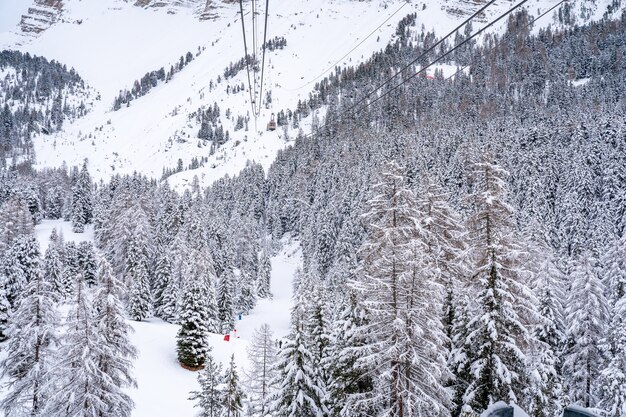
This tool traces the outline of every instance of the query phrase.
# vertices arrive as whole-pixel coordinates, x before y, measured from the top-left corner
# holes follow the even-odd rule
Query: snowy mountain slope
[[[447,32],[484,3],[465,0],[448,0],[437,2],[405,2],[401,0],[372,0],[368,2],[344,0],[315,0],[304,2],[277,0],[270,2],[268,38],[283,36],[287,41],[287,48],[267,53],[265,91],[272,91],[272,107],[263,108],[256,123],[251,113],[248,92],[228,93],[227,89],[247,84],[246,71],[241,71],[228,81],[216,82],[228,65],[241,59],[244,55],[238,3],[192,1],[127,2],[118,0],[104,2],[69,0],[63,2],[60,18],[45,31],[25,36],[19,26],[0,34],[0,48],[17,48],[54,59],[73,67],[101,95],[90,114],[51,136],[38,136],[34,140],[38,166],[78,165],[88,158],[90,170],[95,178],[107,178],[110,174],[138,171],[160,178],[163,168],[174,168],[180,159],[186,168],[193,158],[208,158],[208,162],[198,169],[177,174],[169,180],[175,186],[185,186],[197,175],[204,185],[226,174],[235,174],[243,168],[248,160],[255,160],[269,166],[277,151],[289,143],[283,131],[265,132],[265,126],[272,113],[294,108],[299,100],[307,98],[316,81],[337,65],[352,65],[364,61],[393,38],[397,22],[410,13],[417,13],[417,29],[435,30],[440,35]],[[122,89],[130,89],[134,81],[150,71],[169,67],[187,52],[201,53],[169,82],[159,84],[146,95],[117,111],[112,111],[113,100]],[[207,143],[197,139],[199,125],[194,119],[196,110],[217,103],[221,110],[221,123],[232,139],[211,155]],[[532,14],[541,12],[554,3],[546,0],[531,0],[527,6]],[[511,6],[511,2],[502,0],[496,3],[482,21],[497,15]],[[593,6],[592,18],[601,16],[611,0],[583,3]],[[237,116],[250,117],[249,130],[234,131]],[[18,1],[10,9],[14,17],[27,3]],[[251,45],[251,16],[248,10],[246,18],[248,40]],[[373,34],[350,54],[345,55],[369,34]],[[292,130],[287,134],[291,139],[298,133]],[[543,19],[542,26],[551,23],[552,19]]]

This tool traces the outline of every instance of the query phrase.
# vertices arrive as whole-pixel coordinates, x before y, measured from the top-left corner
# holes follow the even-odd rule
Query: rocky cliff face
[[[23,33],[32,33],[37,34],[47,29],[55,23],[59,18],[63,9],[63,2],[60,0],[34,0],[33,6],[28,8],[27,14],[23,15],[20,22],[20,27]]]

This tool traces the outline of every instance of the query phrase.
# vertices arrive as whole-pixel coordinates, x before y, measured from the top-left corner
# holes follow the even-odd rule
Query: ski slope
[[[451,0],[434,2],[395,0],[310,0],[306,2],[271,0],[269,13],[268,40],[280,35],[287,40],[287,48],[267,53],[264,91],[271,91],[273,101],[269,108],[263,107],[257,122],[252,118],[249,92],[227,94],[227,88],[247,83],[246,71],[241,71],[232,79],[216,84],[228,64],[240,60],[244,54],[238,3],[213,2],[212,19],[200,20],[200,2],[162,1],[168,7],[139,7],[123,0],[97,1],[66,0],[58,21],[39,35],[24,34],[6,22],[17,19],[28,1],[2,2],[7,12],[0,25],[0,48],[15,48],[62,62],[74,68],[101,96],[87,116],[64,127],[63,131],[50,136],[38,135],[34,140],[38,166],[80,165],[86,157],[94,179],[107,179],[111,174],[139,172],[159,178],[164,167],[173,169],[180,158],[186,167],[194,157],[209,157],[208,162],[201,168],[176,174],[169,179],[172,186],[182,189],[198,175],[201,185],[207,185],[226,174],[235,175],[251,160],[270,166],[278,150],[286,147],[297,134],[296,130],[268,132],[264,129],[272,113],[293,108],[312,91],[316,82],[338,65],[354,65],[366,60],[393,40],[397,23],[410,12],[417,15],[416,34],[424,28],[443,36],[482,4],[465,0]],[[189,51],[198,56],[169,82],[160,84],[149,93],[116,112],[112,111],[113,100],[122,89],[130,89],[134,81],[150,71],[169,67]],[[194,111],[217,102],[221,109],[221,123],[232,139],[211,156],[208,145],[197,139],[198,125],[194,119]],[[475,29],[511,6],[509,1],[503,0],[488,9],[488,13],[474,23]],[[533,14],[549,8],[554,1],[530,0],[527,9]],[[250,116],[249,130],[233,131],[237,116]],[[250,6],[248,2],[245,19],[249,44],[252,38]],[[608,0],[601,0],[594,7],[600,16]],[[301,126],[306,133],[310,130],[310,121]],[[545,19],[542,25],[550,24],[552,19]],[[502,30],[504,22],[492,30]],[[226,110],[230,110],[231,118],[225,117]]]
[[[137,405],[133,417],[192,417],[198,414],[199,410],[194,408],[194,403],[188,400],[189,392],[198,389],[197,378],[198,372],[193,372],[183,369],[178,363],[176,355],[176,335],[179,327],[154,318],[143,322],[129,322],[136,331],[130,338],[139,351],[139,356],[135,363],[134,373],[138,383],[138,389],[129,392]],[[287,335],[289,328],[293,277],[297,268],[301,265],[301,253],[297,243],[285,241],[284,249],[276,256],[271,259],[272,265],[271,289],[275,297],[271,300],[260,300],[257,306],[251,313],[236,322],[236,334],[232,332],[230,342],[225,342],[222,335],[211,335],[209,342],[212,348],[212,354],[216,360],[226,366],[234,353],[240,377],[244,379],[243,370],[247,365],[247,346],[255,330],[265,323],[269,324],[277,339]]]

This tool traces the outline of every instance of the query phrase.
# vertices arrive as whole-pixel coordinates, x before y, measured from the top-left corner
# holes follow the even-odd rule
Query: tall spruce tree
[[[271,409],[272,415],[284,417],[318,417],[323,415],[327,412],[323,407],[323,400],[326,394],[316,383],[317,381],[314,361],[306,339],[303,307],[297,303],[292,314],[291,332],[283,343],[278,355],[277,368],[277,373],[274,383],[277,387],[272,397]]]
[[[7,285],[6,278],[0,273],[0,343],[6,340],[8,336],[7,331],[9,323],[9,315],[11,308],[7,295],[6,286]]]
[[[58,341],[56,333],[59,325],[59,317],[56,309],[51,284],[45,280],[42,273],[34,275],[24,290],[15,306],[15,312],[11,314],[8,327],[5,333],[9,338],[6,358],[0,363],[1,375],[6,378],[5,395],[0,402],[0,408],[6,416],[35,416],[46,415],[43,411],[45,406],[52,396],[52,392],[45,387],[50,380],[50,370],[54,364],[52,356],[54,348]]]
[[[83,233],[86,225],[92,222],[93,210],[92,183],[91,178],[87,169],[87,163],[85,161],[76,179],[76,181],[72,188],[71,214],[72,228],[75,233]]]
[[[58,301],[59,300],[66,296],[63,276],[64,268],[60,252],[59,251],[58,245],[51,241],[45,252],[43,265],[45,278],[52,286]]]
[[[597,274],[596,260],[588,252],[584,252],[571,275],[571,288],[568,299],[568,306],[566,310],[566,340],[567,346],[563,368],[563,373],[566,377],[566,383],[571,401],[576,402],[585,407],[594,406],[598,401],[596,382],[603,365],[603,359],[600,347],[600,342],[604,335],[606,323],[609,316],[609,306],[604,294],[605,288]]]
[[[244,393],[241,387],[233,353],[224,376],[225,386],[223,392],[223,401],[224,407],[222,413],[222,417],[242,417],[243,413],[243,405]]]
[[[98,382],[101,386],[103,404],[97,415],[99,417],[130,417],[135,403],[125,391],[126,387],[136,387],[136,382],[131,373],[133,366],[133,361],[137,356],[137,350],[131,343],[129,337],[133,330],[131,326],[126,323],[121,298],[124,289],[122,283],[116,278],[108,261],[104,258],[99,258],[96,281],[100,283],[94,298],[94,318],[100,345],[100,349],[96,357],[97,368],[102,371],[102,377]]]
[[[220,323],[221,333],[230,333],[234,328],[235,322],[234,299],[235,288],[234,287],[234,276],[231,270],[225,270],[219,278],[217,293],[217,298],[218,318]]]
[[[204,365],[209,348],[207,339],[209,330],[208,328],[209,312],[206,303],[206,291],[204,283],[198,280],[195,280],[188,283],[183,295],[179,320],[181,327],[177,335],[177,351],[178,359],[182,366],[192,369],[199,369]]]
[[[473,165],[474,192],[469,196],[474,209],[468,225],[471,237],[472,263],[472,275],[479,288],[476,300],[477,308],[468,324],[467,343],[472,348],[469,352],[470,366],[470,380],[464,396],[464,412],[481,412],[496,401],[524,402],[524,388],[527,383],[526,355],[525,350],[532,342],[532,335],[529,330],[530,320],[536,320],[533,295],[527,286],[529,275],[523,252],[516,238],[514,211],[507,201],[506,171],[496,164],[483,162]]]
[[[201,417],[221,417],[224,408],[223,395],[223,383],[224,379],[222,371],[222,365],[216,362],[211,354],[211,349],[206,353],[206,359],[204,368],[198,376],[198,383],[200,386],[200,390],[191,392],[189,399],[197,402],[194,406],[202,409]]]

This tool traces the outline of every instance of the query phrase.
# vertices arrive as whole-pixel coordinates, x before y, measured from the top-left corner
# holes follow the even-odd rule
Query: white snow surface
[[[42,255],[48,247],[50,242],[50,236],[53,229],[56,229],[57,233],[63,236],[64,241],[68,242],[72,241],[76,243],[87,241],[93,241],[94,238],[93,225],[87,225],[84,233],[73,233],[71,223],[61,220],[42,220],[40,224],[36,225],[35,230],[35,235],[39,244]]]
[[[135,331],[131,336],[132,343],[137,347],[139,354],[134,364],[133,374],[137,381],[139,388],[128,390],[136,405],[133,417],[194,417],[200,412],[188,398],[190,392],[199,389],[197,382],[198,372],[193,372],[183,369],[178,363],[176,353],[176,335],[180,326],[167,323],[157,318],[152,318],[142,322],[128,321]],[[259,301],[255,309],[248,315],[236,320],[236,332],[232,333],[229,342],[224,341],[224,335],[211,334],[209,340],[214,358],[226,366],[234,353],[241,380],[245,378],[243,372],[248,362],[246,349],[255,330],[267,322],[277,339],[285,337],[289,331],[294,275],[303,262],[299,243],[287,237],[282,241],[284,247],[277,255],[271,258],[272,269],[271,282],[272,299]],[[66,241],[73,240],[77,242],[94,239],[91,228],[82,234],[71,233],[71,224],[60,220],[44,221],[35,227],[35,232],[43,251],[47,247],[49,236],[53,228],[63,232]],[[0,361],[3,357],[4,344],[0,344]],[[0,381],[0,399],[2,396],[2,381]]]
[[[491,413],[499,409],[509,407],[509,405],[502,401],[498,401],[490,406],[482,413],[480,417],[489,417]],[[529,417],[527,413],[515,404],[510,404],[514,409],[514,417]]]
[[[267,53],[264,89],[272,93],[272,107],[262,109],[257,122],[252,118],[248,131],[233,132],[236,116],[250,116],[249,92],[226,94],[226,87],[247,84],[246,70],[229,80],[224,80],[210,91],[209,87],[231,62],[236,62],[244,55],[238,3],[215,2],[211,13],[216,18],[203,21],[199,19],[198,3],[166,1],[167,7],[140,7],[123,0],[93,1],[65,0],[59,20],[39,35],[24,35],[9,24],[0,24],[0,48],[18,49],[57,60],[73,68],[101,95],[89,114],[77,121],[65,124],[63,131],[50,136],[40,135],[34,138],[38,166],[80,165],[86,157],[94,179],[107,179],[111,174],[139,172],[159,178],[164,167],[174,168],[180,158],[186,168],[194,157],[208,157],[209,161],[203,167],[173,175],[168,182],[180,190],[198,176],[201,185],[207,185],[226,174],[234,175],[244,168],[249,159],[269,167],[278,150],[288,145],[297,134],[295,130],[267,132],[265,126],[272,113],[295,108],[299,100],[306,99],[317,81],[335,66],[355,65],[368,59],[374,52],[384,48],[394,37],[397,23],[409,13],[417,13],[416,36],[422,27],[443,36],[481,5],[471,2],[456,0],[431,2],[396,0],[310,0],[303,2],[288,0],[270,1],[268,37],[283,36],[288,41],[285,49]],[[130,89],[134,81],[150,71],[169,67],[188,51],[197,54],[199,46],[203,52],[169,82],[160,84],[143,97],[116,112],[111,111],[113,101],[121,89]],[[208,146],[197,139],[199,127],[193,116],[194,112],[216,102],[220,105],[222,126],[230,132],[231,140],[210,157]],[[2,19],[19,21],[19,12],[29,3],[24,0],[0,0],[10,12]],[[511,6],[509,1],[502,0],[488,9],[487,16],[474,22],[475,30]],[[546,0],[530,0],[527,7],[532,14],[550,6],[553,2]],[[245,17],[248,41],[252,44],[251,15],[248,10]],[[310,120],[300,124],[305,133],[310,132]],[[225,115],[228,108],[232,114],[230,121]],[[260,23],[265,10],[259,9]],[[445,75],[454,68],[444,68]],[[503,28],[504,21],[493,29]]]

